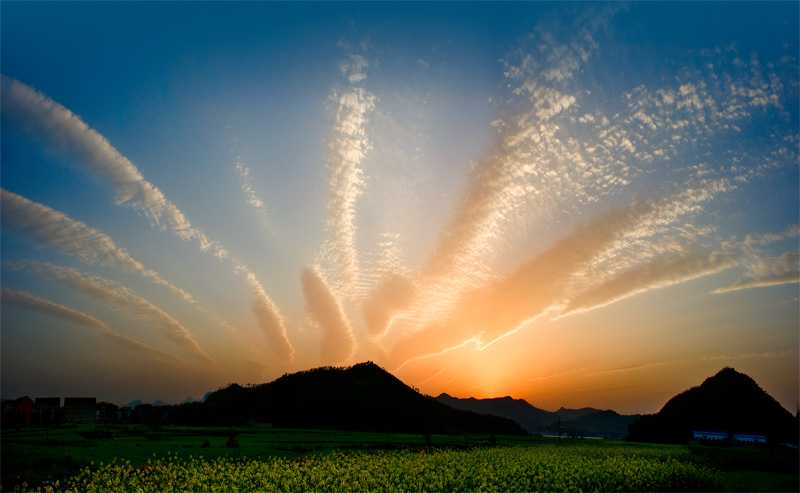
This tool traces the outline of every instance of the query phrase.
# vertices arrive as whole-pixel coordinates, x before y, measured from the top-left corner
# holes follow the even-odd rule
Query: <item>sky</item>
[[[669,398],[729,366],[749,375],[792,413],[800,401],[798,125],[800,7],[797,2],[627,3],[425,3],[1,2],[0,9],[1,389],[2,397],[93,396],[122,405],[135,399],[176,403],[228,385],[265,382],[298,370],[373,361],[425,394],[480,398],[511,396],[548,410],[589,406],[630,414],[657,412]]]

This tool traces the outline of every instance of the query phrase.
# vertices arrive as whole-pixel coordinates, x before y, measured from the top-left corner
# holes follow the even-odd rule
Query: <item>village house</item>
[[[33,410],[37,423],[52,423],[56,421],[61,409],[61,397],[37,397],[35,400]]]
[[[28,396],[24,396],[13,401],[10,411],[14,424],[20,426],[27,426],[31,424],[31,419],[33,412],[33,400]]]
[[[64,418],[68,422],[83,424],[94,423],[96,420],[96,398],[92,397],[66,397],[64,401]]]

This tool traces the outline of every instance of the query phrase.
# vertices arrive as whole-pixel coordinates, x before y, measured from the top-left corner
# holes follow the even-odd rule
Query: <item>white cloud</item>
[[[645,264],[634,267],[599,285],[574,296],[563,310],[563,315],[582,312],[607,305],[643,292],[677,284],[708,275],[714,274],[739,264],[739,255],[732,252],[715,251],[708,257],[704,257],[692,252],[666,259],[659,257]]]
[[[220,258],[227,257],[227,252],[219,245],[212,242],[200,231],[193,227],[185,216],[174,204],[167,200],[159,189],[144,179],[137,167],[118,151],[101,135],[86,124],[79,116],[32,88],[14,79],[2,75],[0,87],[2,116],[9,121],[20,126],[33,135],[55,146],[60,150],[78,157],[75,162],[102,179],[113,189],[117,205],[126,205],[143,214],[160,227],[167,228],[184,240],[193,241],[203,250],[210,250]]]
[[[720,288],[713,292],[717,294],[746,289],[796,283],[800,283],[800,252],[796,251],[786,252],[777,257],[761,258],[749,250],[751,257],[745,264],[751,276],[736,282],[728,287]]]
[[[339,67],[341,72],[348,80],[352,85],[365,80],[367,77],[365,70],[370,64],[364,56],[357,54],[350,54],[347,59],[340,62]]]
[[[353,356],[356,346],[351,327],[345,315],[341,305],[333,295],[316,267],[312,266],[304,268],[301,278],[301,282],[306,301],[306,310],[312,322],[322,330],[321,353],[322,362],[328,364],[340,364],[348,362]]]
[[[283,317],[274,302],[266,294],[262,286],[256,278],[255,274],[240,264],[235,264],[235,270],[237,274],[243,275],[251,291],[252,300],[251,304],[252,310],[272,352],[283,361],[289,363],[293,361],[295,351],[288,339]]]
[[[28,236],[41,245],[53,248],[64,254],[76,256],[83,262],[117,266],[127,272],[138,274],[168,288],[186,301],[194,302],[191,295],[160,278],[156,272],[145,268],[141,263],[135,260],[123,249],[117,246],[111,238],[97,230],[89,227],[84,223],[73,220],[62,213],[13,193],[0,188],[0,211],[3,227],[14,229]]]
[[[355,243],[356,229],[356,205],[364,185],[361,164],[371,147],[366,132],[369,114],[375,108],[376,100],[375,96],[362,88],[351,88],[343,93],[332,95],[336,105],[336,113],[334,127],[329,142],[329,152],[326,166],[329,185],[326,203],[328,212],[327,229],[329,238],[323,246],[322,257],[329,268],[335,273],[332,277],[335,292],[340,296],[353,295],[355,287],[359,285],[359,261]]]
[[[240,156],[236,156],[235,161],[235,169],[239,177],[241,190],[244,193],[247,204],[254,208],[261,218],[266,223],[268,220],[268,216],[265,204],[258,196],[252,185],[252,178],[250,175],[250,170],[242,161]]]
[[[142,213],[154,223],[168,229],[184,240],[194,242],[204,251],[209,251],[220,260],[227,259],[232,263],[236,272],[243,275],[253,291],[253,310],[261,326],[282,357],[291,359],[293,350],[286,339],[280,314],[252,273],[237,260],[221,245],[208,239],[204,233],[193,227],[181,211],[162,194],[158,188],[146,181],[133,163],[121,154],[101,135],[92,129],[72,112],[41,93],[16,80],[2,75],[0,107],[3,117],[21,126],[31,134],[55,145],[62,151],[75,155],[81,159],[75,160],[92,173],[106,181],[114,191],[117,205],[127,205]],[[360,61],[356,59],[355,64],[360,65]]]
[[[142,320],[157,330],[165,337],[188,352],[193,356],[209,364],[216,364],[199,345],[188,330],[176,320],[165,312],[140,296],[133,291],[112,281],[96,276],[88,275],[81,273],[75,269],[31,261],[5,265],[11,268],[24,268],[45,279],[55,281],[69,288],[90,296],[101,301],[111,308],[119,311],[133,318]]]
[[[0,303],[4,306],[14,306],[59,318],[94,329],[112,342],[125,349],[147,355],[173,367],[184,362],[179,359],[167,353],[118,333],[109,328],[106,324],[99,320],[86,314],[35,296],[28,293],[3,288],[0,294]]]

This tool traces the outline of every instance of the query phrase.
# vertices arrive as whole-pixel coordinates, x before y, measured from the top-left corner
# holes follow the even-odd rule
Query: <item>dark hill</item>
[[[578,417],[572,420],[566,421],[562,421],[562,425],[566,428],[567,434],[575,436],[589,436],[621,439],[627,436],[628,432],[628,426],[640,418],[640,415],[621,415],[612,410],[605,410],[603,411],[596,411],[589,414],[582,414]]]
[[[530,432],[536,432],[545,429],[558,419],[558,416],[554,413],[537,408],[522,399],[515,399],[508,397],[483,399],[469,398],[465,399],[453,397],[444,393],[435,398],[440,402],[455,408],[479,413],[505,417],[513,420]]]
[[[454,409],[416,391],[373,363],[369,362],[346,368],[325,367],[285,375],[270,383],[244,388],[234,384],[209,395],[204,404],[209,418],[217,424],[242,424],[252,419],[268,419],[276,427],[357,430],[361,431],[402,432],[524,434],[524,430],[511,420]]]
[[[536,407],[522,399],[514,399],[510,397],[481,399],[469,398],[464,399],[453,397],[447,394],[441,394],[436,399],[441,402],[456,408],[486,414],[491,414],[508,418],[514,420],[530,433],[558,434],[561,426],[561,432],[573,436],[595,436],[613,438],[624,438],[628,431],[628,425],[638,419],[638,415],[628,416],[619,414],[613,411],[602,411],[594,408],[566,409],[562,407],[557,412],[550,412]]]
[[[561,407],[554,413],[563,421],[572,421],[588,415],[589,415],[602,411],[599,409],[587,407],[578,409],[568,409]]]
[[[765,435],[768,443],[798,442],[798,430],[797,419],[759,386],[752,378],[727,367],[705,380],[700,386],[689,389],[670,399],[657,414],[644,416],[629,427],[629,439],[636,441],[675,443],[685,443],[691,436],[693,430],[714,430]]]

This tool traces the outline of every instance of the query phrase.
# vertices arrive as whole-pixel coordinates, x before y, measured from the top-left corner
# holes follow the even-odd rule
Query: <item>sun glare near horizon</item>
[[[424,393],[471,397],[513,396],[545,409],[595,407],[630,413],[656,412],[671,397],[729,365],[749,375],[791,412],[800,402],[798,287],[800,280],[799,108],[800,8],[797,3],[261,3],[4,3],[0,20],[2,296],[2,397],[88,395],[122,404],[137,399],[177,403],[232,382],[261,383],[300,369],[372,360]]]

